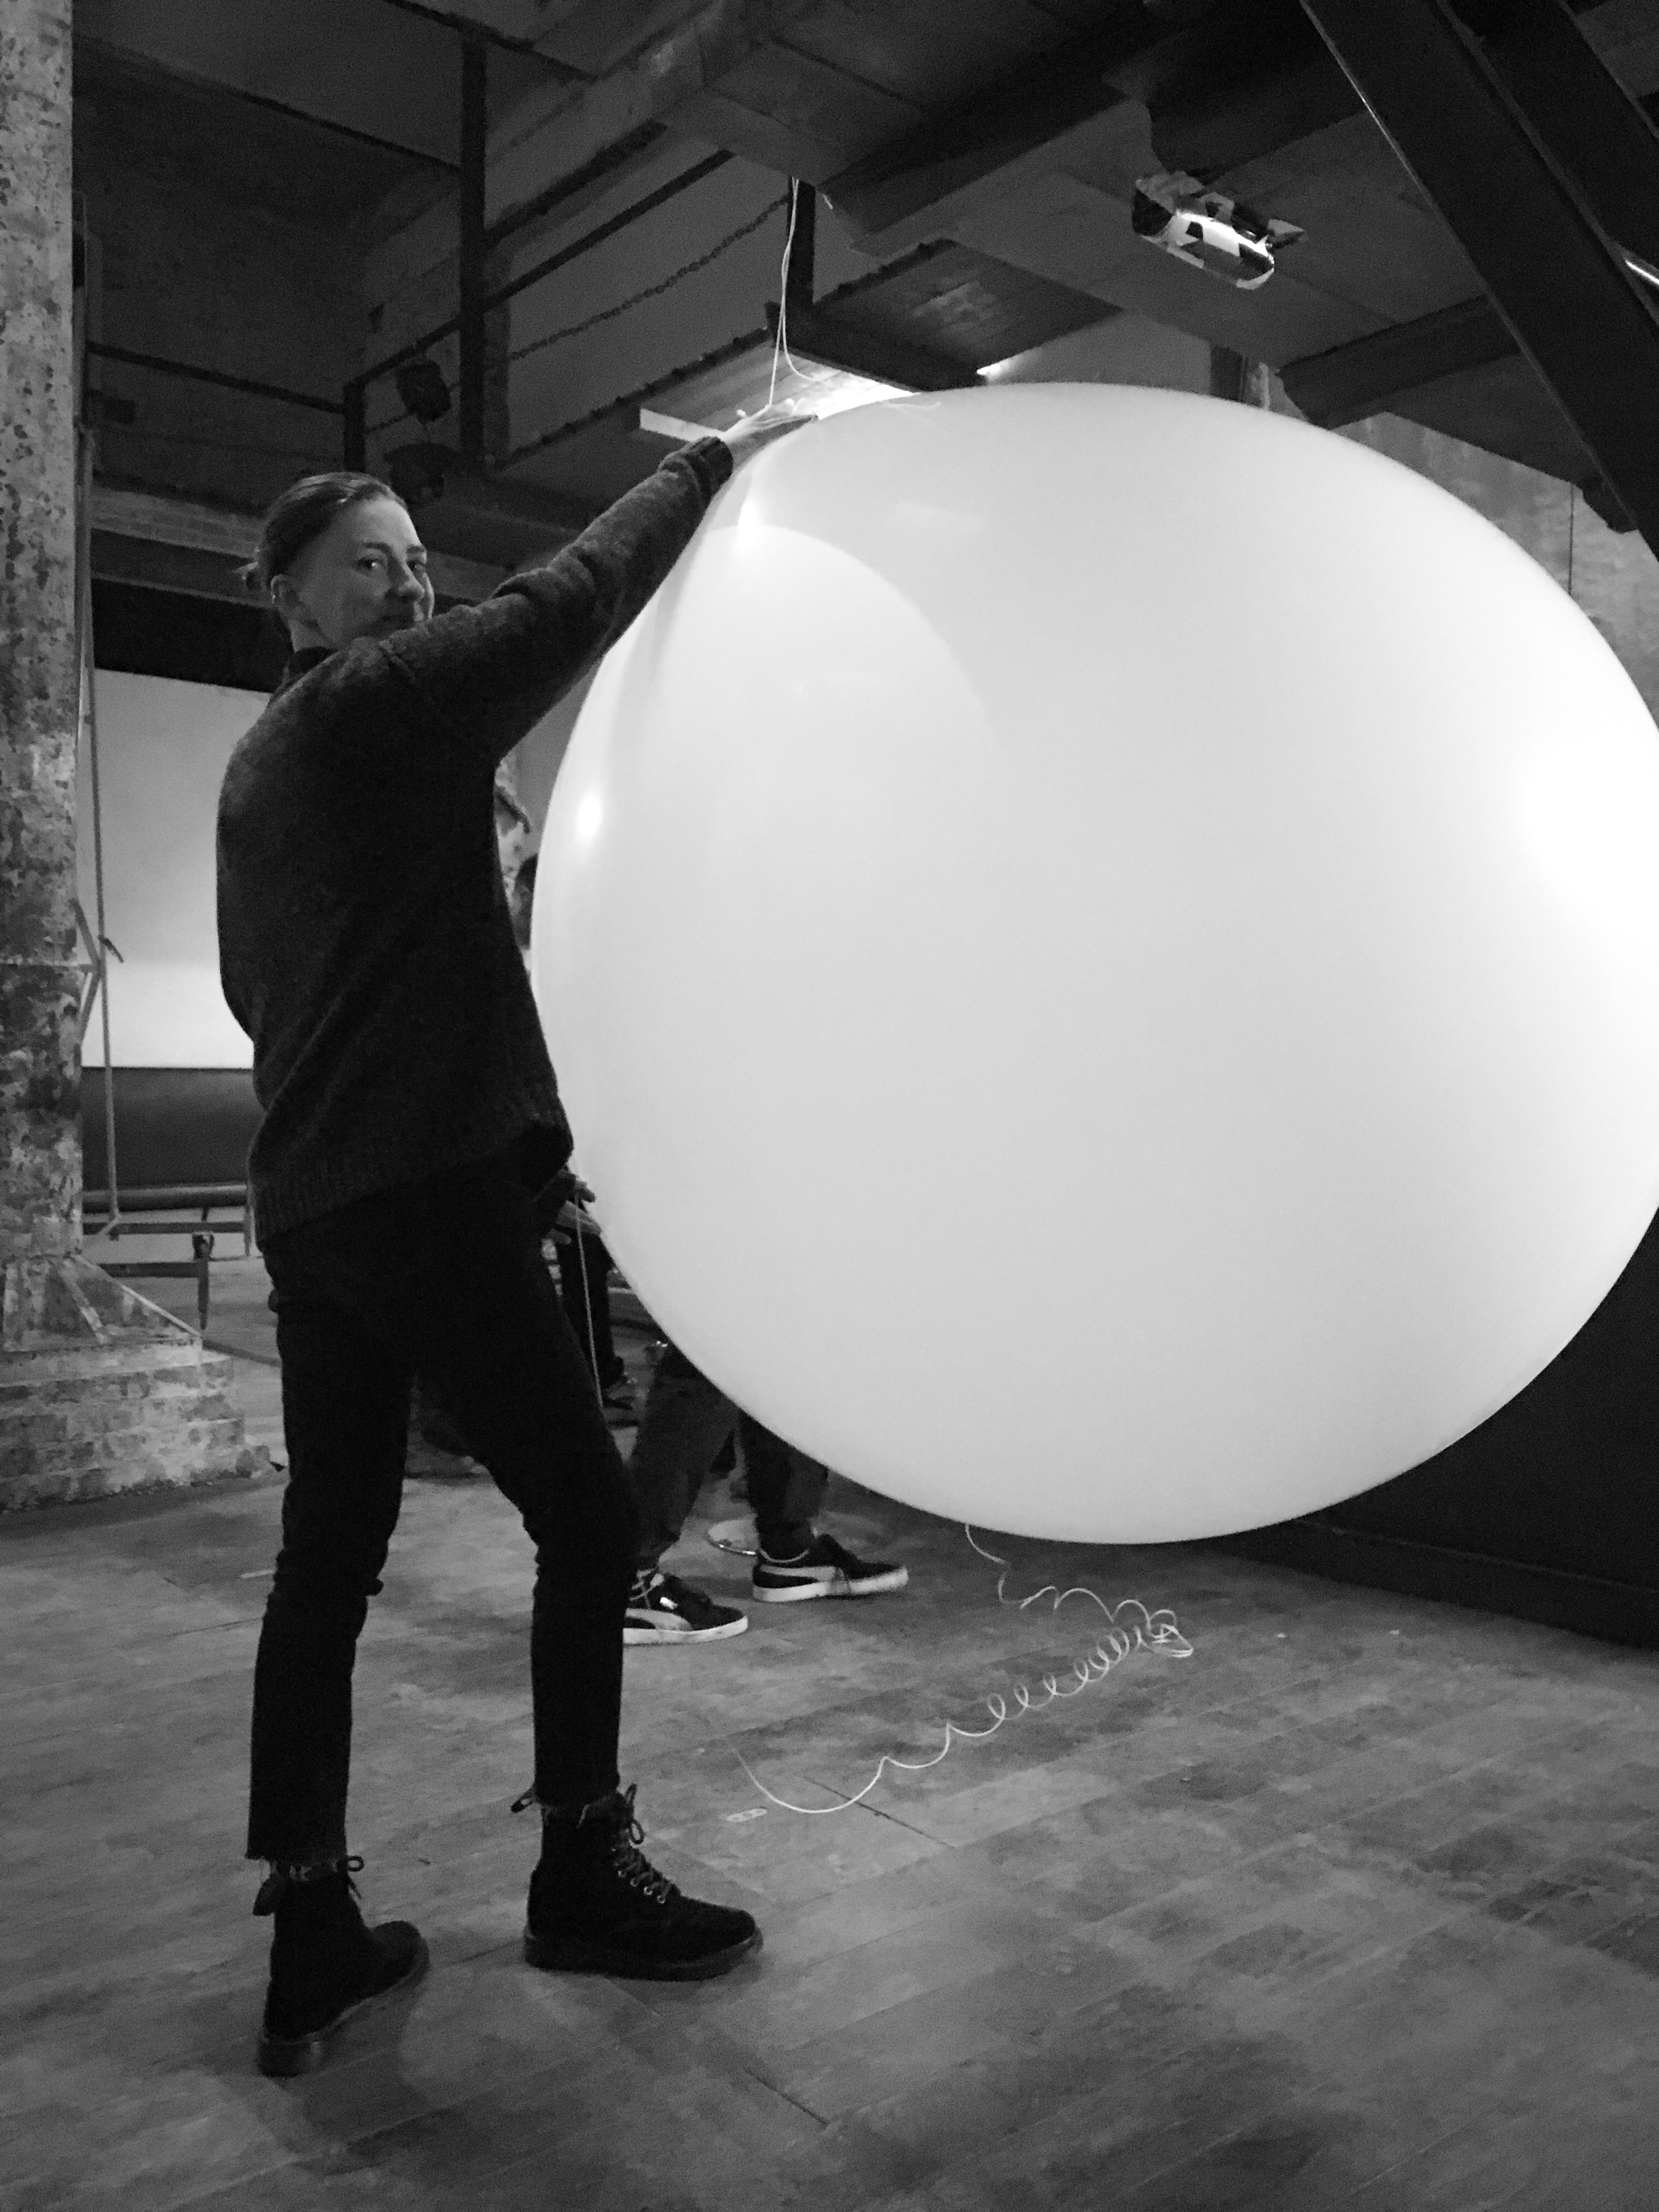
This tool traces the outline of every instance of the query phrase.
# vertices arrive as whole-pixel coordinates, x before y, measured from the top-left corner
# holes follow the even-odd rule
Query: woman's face
[[[430,619],[434,603],[424,550],[408,511],[394,498],[381,495],[343,508],[295,559],[286,574],[272,580],[272,597],[288,624],[295,650],[319,645],[335,650],[364,636],[384,636]]]

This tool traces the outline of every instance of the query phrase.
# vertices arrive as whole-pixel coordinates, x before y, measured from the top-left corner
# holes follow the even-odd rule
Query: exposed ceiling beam
[[[1558,0],[1511,0],[1501,25],[1486,42],[1486,49],[1533,131],[1569,173],[1601,228],[1624,249],[1659,267],[1659,137],[1647,112],[1625,88]]]
[[[485,231],[485,251],[492,251],[510,236],[562,209],[575,212],[569,204],[615,180],[659,147],[668,133],[665,125],[648,120],[602,147],[579,166],[504,210]]]
[[[1103,25],[1033,61],[923,126],[905,140],[848,167],[825,187],[826,195],[870,251],[885,251],[948,230],[953,204],[1005,187],[1012,173],[1053,166],[1059,143],[1129,100],[1141,104],[1151,118],[1152,145],[1162,165],[1208,178],[1362,111],[1358,97],[1293,0],[1263,0],[1246,10],[1213,6],[1179,31],[1161,34],[1143,6],[1118,6]]]
[[[1328,428],[1364,419],[1407,392],[1447,377],[1484,367],[1517,352],[1516,343],[1495,307],[1483,296],[1285,365],[1279,372],[1286,393],[1307,419]]]
[[[764,329],[742,333],[691,362],[645,382],[592,410],[581,416],[536,436],[510,453],[500,466],[508,469],[580,438],[586,432],[625,422],[636,435],[639,411],[667,392],[676,392],[699,378],[750,356],[757,356],[773,343],[773,333]]]
[[[629,227],[726,166],[736,157],[720,149],[679,173],[653,191],[483,296],[479,312],[493,311]],[[345,447],[349,466],[362,467],[365,436],[364,396],[370,385],[461,329],[463,320],[459,313],[371,364],[344,386]]]
[[[877,381],[916,390],[942,390],[973,386],[979,381],[974,371],[887,333],[861,329],[841,321],[821,307],[791,309],[786,327],[790,349],[815,362]],[[776,332],[777,303],[768,302],[766,310],[769,329]]]
[[[1464,247],[1523,352],[1622,505],[1659,552],[1659,452],[1651,435],[1651,397],[1659,372],[1659,326],[1626,267],[1623,252],[1596,220],[1595,197],[1577,182],[1571,145],[1554,147],[1551,117],[1533,118],[1527,96],[1507,85],[1494,57],[1480,45],[1444,0],[1303,0],[1411,173]],[[1595,118],[1600,96],[1599,67],[1583,47],[1585,116]],[[1635,174],[1659,181],[1659,146],[1649,145]]]
[[[88,39],[195,82],[252,97],[272,109],[453,168],[456,162],[462,54],[468,50],[489,59],[492,100],[504,116],[538,93],[568,100],[580,74],[538,53],[532,40],[511,38],[465,12],[423,4],[423,0],[259,0],[259,4],[204,4],[204,0],[75,0],[76,45]]]
[[[1283,3],[1238,12],[1177,33],[1117,74],[1120,88],[1147,106],[1155,150],[1164,168],[1191,172],[1206,182],[1362,112],[1358,97],[1298,7]]]
[[[1115,9],[1103,25],[1049,52],[830,180],[824,192],[868,250],[886,252],[949,231],[953,203],[1001,187],[1012,172],[1051,164],[1057,143],[1127,99],[1141,102],[1151,118],[1152,143],[1161,165],[1212,179],[1263,159],[1363,111],[1361,101],[1295,0],[1260,0],[1248,8],[1211,7],[1173,34],[1148,35],[1152,20],[1141,6]],[[1575,9],[1592,44],[1614,42],[1608,62],[1617,64],[1616,4]]]
[[[908,137],[845,169],[824,186],[824,197],[866,244],[913,243],[938,232],[941,205],[1035,154],[1123,100],[1108,72],[1147,45],[1149,22],[1142,5],[1119,1],[1103,27],[1057,48],[927,123]]]
[[[459,174],[459,164],[433,151],[361,130],[332,117],[239,87],[216,83],[211,86],[216,98],[242,103],[282,116],[304,126],[398,157],[410,163],[451,175]]]
[[[85,342],[85,351],[94,359],[153,370],[189,381],[198,381],[335,416],[345,413],[342,401],[220,371],[125,349],[89,339]]]
[[[572,82],[587,82],[587,73],[544,52],[534,39],[516,37],[500,32],[481,18],[449,10],[428,3],[428,0],[379,0],[382,6],[448,27],[465,37],[506,52],[532,56],[550,71]]]
[[[149,108],[157,92],[210,97],[215,104],[231,103],[279,117],[306,130],[391,157],[400,163],[446,174],[459,174],[459,164],[430,148],[358,127],[337,117],[185,67],[77,29],[74,40],[76,101],[88,91],[95,103],[102,92],[114,92],[135,107]],[[234,111],[219,120],[233,133],[239,130]],[[109,84],[112,74],[119,82]]]

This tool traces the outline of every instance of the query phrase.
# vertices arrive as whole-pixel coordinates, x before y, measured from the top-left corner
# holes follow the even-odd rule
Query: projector
[[[1164,173],[1137,179],[1131,214],[1133,233],[1186,263],[1244,289],[1260,289],[1274,272],[1276,253],[1304,235],[1301,227],[1281,220],[1263,217],[1245,204],[1204,186],[1197,179],[1183,173]]]

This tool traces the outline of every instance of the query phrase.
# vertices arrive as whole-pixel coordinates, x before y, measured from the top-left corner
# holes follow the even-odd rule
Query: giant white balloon
[[[532,968],[557,1070],[616,1257],[668,1334],[758,1419],[866,1485],[942,1515],[1036,1535],[1131,1542],[1213,1534],[1316,1510],[1423,1461],[1498,1409],[1563,1347],[1616,1279],[1659,1203],[1659,734],[1613,654],[1565,593],[1492,526],[1414,474],[1337,437],[1239,405],[1141,390],[1040,386],[916,398],[847,413],[771,447],[722,493],[671,580],[600,669],[555,788],[541,860]]]

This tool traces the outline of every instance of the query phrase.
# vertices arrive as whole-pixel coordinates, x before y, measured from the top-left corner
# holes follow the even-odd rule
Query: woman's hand
[[[762,409],[752,416],[740,416],[738,422],[720,434],[732,454],[734,468],[741,465],[765,446],[816,419],[812,415],[800,410],[793,401]]]

